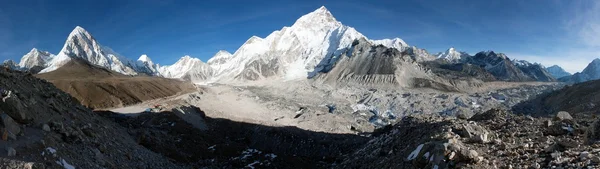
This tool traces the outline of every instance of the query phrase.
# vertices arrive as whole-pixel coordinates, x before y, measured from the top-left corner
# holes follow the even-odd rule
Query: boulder
[[[590,126],[589,126],[585,132],[585,143],[590,144],[595,144],[599,142],[600,140],[600,122],[598,119]]]
[[[14,96],[12,97],[7,98],[5,102],[0,101],[0,110],[5,111],[3,112],[7,114],[15,120],[22,123],[26,122],[27,117],[25,113],[25,108],[17,97]]]
[[[568,112],[564,111],[559,111],[561,112],[558,112],[554,118],[554,120],[561,121],[572,121],[573,119],[573,118]]]
[[[489,131],[483,127],[478,125],[475,123],[469,123],[465,125],[463,125],[463,129],[461,135],[463,137],[469,138],[469,140],[478,143],[487,143],[491,141],[491,135]]]
[[[48,126],[50,125],[44,124],[42,127],[43,130],[47,132],[50,132],[51,130],[52,129]]]
[[[0,127],[4,128],[3,135],[7,134],[10,138],[11,135],[15,135],[15,138],[21,131],[21,129],[18,123],[15,122],[8,114],[4,113],[0,114]]]

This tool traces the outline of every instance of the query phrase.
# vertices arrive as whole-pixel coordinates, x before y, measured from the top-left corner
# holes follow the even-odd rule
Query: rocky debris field
[[[600,138],[598,133],[600,123],[587,118],[582,119],[572,118],[568,112],[560,112],[552,117],[534,117],[523,115],[516,115],[508,111],[500,109],[492,109],[465,119],[432,115],[418,115],[405,117],[395,125],[382,128],[374,138],[355,152],[346,156],[348,158],[336,167],[343,168],[573,168],[598,167],[600,163]]]
[[[530,114],[536,116],[541,116],[558,111],[564,111],[573,112],[572,116],[583,116],[582,118],[598,113],[600,109],[600,89],[600,80],[596,80],[577,84],[569,85],[559,90],[547,93],[538,97],[519,104],[512,109],[516,112]]]
[[[378,128],[395,123],[402,117],[417,114],[434,114],[446,116],[460,116],[468,118],[478,112],[484,112],[493,108],[511,109],[513,106],[541,95],[561,88],[562,84],[525,84],[492,88],[465,93],[451,92],[442,92],[433,90],[407,89],[371,88],[363,87],[349,87],[339,88],[331,86],[320,86],[308,84],[297,84],[254,86],[234,86],[238,98],[248,100],[279,114],[279,116],[271,118],[278,121],[292,119],[287,125],[292,125],[311,130],[346,133],[369,133]],[[227,88],[227,86],[211,86],[202,97],[211,99],[211,90],[217,88]],[[214,98],[225,96],[219,92]],[[203,106],[212,106],[218,103],[208,105],[199,103]]]

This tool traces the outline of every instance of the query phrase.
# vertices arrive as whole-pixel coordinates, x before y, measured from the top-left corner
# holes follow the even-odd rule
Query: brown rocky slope
[[[58,88],[68,93],[77,99],[84,105],[90,108],[95,109],[118,107],[138,103],[143,101],[166,97],[193,91],[194,89],[193,85],[188,82],[157,77],[143,76],[127,76],[102,68],[92,65],[82,60],[72,60],[64,66],[54,71],[47,73],[39,74],[35,75],[52,83]]]

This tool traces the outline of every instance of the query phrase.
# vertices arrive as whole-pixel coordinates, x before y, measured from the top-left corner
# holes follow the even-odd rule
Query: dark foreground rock
[[[0,110],[5,113],[0,114],[2,126],[2,140],[0,140],[0,168],[63,168],[71,166],[78,168],[177,168],[182,167],[173,163],[162,155],[155,153],[136,143],[134,139],[130,137],[126,129],[117,124],[94,113],[80,104],[77,100],[45,81],[34,77],[29,74],[5,69],[0,69],[0,88],[12,91],[12,96],[5,102],[1,103]],[[93,150],[99,150],[104,157],[99,160]]]
[[[334,134],[309,131],[293,127],[272,127],[215,118],[205,117],[201,111],[197,117],[202,117],[205,128],[197,128],[197,122],[183,119],[180,114],[188,114],[200,109],[194,107],[176,108],[174,112],[168,111],[157,113],[143,113],[134,117],[121,115],[110,112],[97,112],[128,128],[131,137],[135,138],[139,144],[153,151],[164,155],[178,164],[195,168],[211,167],[216,168],[330,168],[331,165],[343,160],[343,154],[348,154],[367,142],[369,138],[350,134]],[[178,112],[181,110],[190,110],[184,113]]]

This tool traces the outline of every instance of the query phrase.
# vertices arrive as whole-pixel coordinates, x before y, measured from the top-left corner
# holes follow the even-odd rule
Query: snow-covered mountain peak
[[[551,75],[557,79],[568,76],[570,76],[572,75],[568,72],[567,72],[561,67],[557,65],[552,65],[554,66],[547,67],[546,69]]]
[[[200,59],[192,57],[188,55],[186,55],[182,57],[174,64],[179,64],[177,63],[184,64],[194,64],[199,62],[203,62]]]
[[[100,45],[92,35],[80,26],[77,26],[69,35],[61,51],[50,61],[45,69],[39,73],[43,73],[53,71],[66,64],[73,58],[77,57],[87,61],[92,64],[115,71],[122,74],[129,75],[135,75],[137,74],[132,65],[135,65],[135,62],[121,56],[108,47]]]
[[[233,55],[231,53],[225,50],[220,50],[214,55],[216,56],[220,56],[218,57],[223,56],[228,56]]]
[[[252,37],[248,39],[245,43],[246,44],[260,42],[262,42],[264,39],[257,36],[252,36]]]
[[[373,44],[378,45],[382,45],[391,48],[395,48],[401,51],[405,50],[404,49],[409,47],[409,46],[406,42],[399,38],[393,38],[395,39],[391,39],[373,40],[369,41]]]
[[[33,48],[30,52],[26,54],[22,57],[20,62],[18,65],[23,68],[31,68],[37,66],[44,66],[48,60],[55,56],[54,55],[46,51],[41,51],[36,48]]]
[[[138,61],[139,61],[150,64],[151,65],[153,65],[153,61],[145,54],[141,55],[138,59]]]
[[[199,59],[198,58],[194,58],[188,55],[186,55],[182,57],[174,64],[169,66],[160,67],[159,70],[160,74],[164,76],[164,77],[175,78],[182,78],[187,75],[192,70],[210,69],[207,64],[203,62]]]
[[[323,6],[318,9],[301,17],[294,23],[292,27],[310,27],[314,26],[333,25],[341,25],[341,22],[337,21],[329,10]]]
[[[457,61],[465,58],[470,56],[467,53],[458,51],[453,47],[452,47],[447,50],[443,52],[436,54],[436,57],[440,59],[445,59],[449,61]],[[489,55],[489,53],[485,53],[488,55]]]
[[[67,39],[67,41],[76,39],[75,37],[81,36],[86,37],[89,39],[93,40],[91,34],[83,28],[79,26],[76,26],[69,35]]]
[[[211,58],[207,61],[207,64],[212,65],[219,65],[224,63],[228,61],[233,55],[227,51],[223,50],[221,50],[218,52]]]

